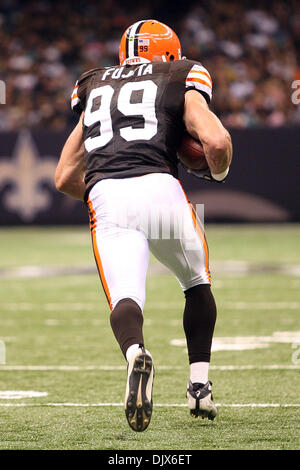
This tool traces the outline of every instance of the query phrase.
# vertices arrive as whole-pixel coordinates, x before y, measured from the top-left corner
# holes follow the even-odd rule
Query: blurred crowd
[[[76,80],[82,72],[95,67],[117,64],[119,41],[126,27],[136,21],[153,17],[169,24],[177,33],[181,41],[184,55],[190,59],[200,60],[212,75],[214,86],[212,108],[228,128],[241,128],[255,126],[269,126],[300,125],[300,106],[292,103],[292,82],[300,79],[300,4],[299,0],[249,1],[186,1],[182,9],[167,8],[165,2],[159,18],[159,11],[153,7],[158,2],[131,2],[124,0],[91,0],[72,2],[65,0],[0,0],[0,79],[6,82],[6,106],[0,105],[0,131],[17,130],[25,126],[37,128],[61,130],[74,124],[76,118],[70,110],[70,97]]]

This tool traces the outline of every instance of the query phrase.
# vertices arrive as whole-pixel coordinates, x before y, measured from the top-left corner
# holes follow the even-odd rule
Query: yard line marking
[[[270,403],[260,403],[240,404],[218,404],[217,402],[216,406],[225,407],[240,407],[263,408],[272,407],[270,408],[277,407],[300,407],[300,403],[298,404],[290,404]]]
[[[117,371],[122,370],[126,370],[126,366],[120,365],[113,366],[107,365],[109,366],[103,365],[100,366],[94,365],[79,366],[73,365],[23,365],[4,365],[0,366],[0,370],[9,371],[83,371],[96,370],[111,371],[115,370]]]
[[[77,365],[0,365],[0,371],[118,371],[127,369],[126,365],[85,365],[81,366]],[[300,370],[300,364],[271,364],[269,365],[239,365],[241,366],[233,365],[211,365],[209,370],[230,371],[257,370]],[[157,370],[174,370],[185,370],[187,366],[156,365]]]
[[[14,310],[31,311],[34,306],[34,304],[33,303],[15,302],[1,302],[0,306],[1,306],[2,309],[10,310]]]
[[[286,302],[278,301],[246,302],[238,301],[236,302],[221,302],[219,308],[226,310],[295,310],[300,309],[300,301],[288,301]],[[165,310],[165,309],[172,310],[180,310],[182,306],[182,301],[174,302],[170,302],[162,301],[160,302],[150,302],[145,304],[145,310],[154,310],[158,309]]]
[[[0,304],[2,309],[13,311],[30,311],[34,309],[38,309],[48,312],[52,312],[64,310],[67,311],[90,311],[101,312],[103,308],[102,302],[67,302],[45,303],[4,302]],[[220,309],[227,310],[295,310],[300,309],[300,301],[288,301],[284,302],[280,301],[272,301],[250,302],[236,301],[238,302],[220,302]],[[171,302],[164,301],[158,302],[150,302],[145,305],[145,311],[154,310],[172,310],[181,311],[183,307],[183,301],[181,298],[180,300]]]
[[[102,305],[97,302],[93,303],[83,303],[75,302],[67,303],[60,302],[62,303],[46,303],[42,305],[42,308],[47,311],[54,311],[63,309],[70,310],[78,311],[85,310],[94,310],[98,311],[98,310],[101,306]]]
[[[6,342],[12,342],[16,341],[16,337],[14,336],[0,336],[0,340]]]
[[[300,308],[300,302],[295,301],[287,302],[278,301],[278,302],[274,301],[270,302],[265,301],[261,302],[243,302],[240,301],[236,302],[227,302],[221,303],[221,307],[227,309],[248,310],[252,309],[257,310],[275,310],[288,309],[292,310]]]
[[[96,269],[94,265],[74,266],[34,266],[26,265],[13,268],[8,268],[0,269],[0,277],[8,279],[11,278],[36,278],[52,276],[80,275],[94,274],[96,273]]]
[[[32,398],[48,396],[48,392],[40,392],[29,390],[25,391],[19,390],[0,390],[0,399],[13,399],[28,398]]]
[[[219,337],[213,338],[212,345],[212,351],[230,351],[249,350],[261,348],[268,348],[271,344],[278,343],[283,344],[296,343],[300,343],[300,331],[275,331],[271,336],[249,336]],[[186,351],[186,340],[184,337],[179,339],[172,339],[169,343],[173,346],[185,348],[184,351]]]
[[[242,290],[262,289],[267,288],[272,288],[274,281],[271,282],[267,279],[262,279],[259,283],[256,281],[247,280],[247,281],[244,285],[241,280],[231,279],[232,278],[226,279],[214,279],[212,286],[213,289],[225,289],[231,288],[239,291]],[[299,289],[300,285],[300,281],[298,279],[289,281],[284,287],[284,289]]]
[[[74,403],[66,402],[64,403],[0,403],[0,407],[124,407],[124,403],[111,403],[107,402],[99,403]],[[243,408],[281,408],[296,407],[300,407],[300,403],[280,404],[282,403],[220,403],[216,403],[216,407]],[[159,403],[153,405],[156,407],[182,407],[187,408],[187,403]]]
[[[28,265],[9,268],[0,268],[0,278],[9,279],[31,279],[44,277],[69,276],[83,276],[96,274],[96,269],[95,265],[89,264],[84,265],[62,266],[52,266]],[[300,276],[300,264],[266,263],[254,263],[244,260],[231,260],[223,261],[219,261],[212,261],[211,266],[211,270],[222,275],[246,276],[252,273],[280,273],[284,275]],[[148,271],[149,276],[169,275],[170,271],[163,265],[159,263],[151,262]]]
[[[210,366],[210,370],[231,371],[256,370],[298,370],[300,369],[300,365],[291,364],[285,365],[278,365],[274,364],[276,365],[271,365],[259,366],[255,365],[233,366],[229,365],[221,366],[223,365],[217,366]]]

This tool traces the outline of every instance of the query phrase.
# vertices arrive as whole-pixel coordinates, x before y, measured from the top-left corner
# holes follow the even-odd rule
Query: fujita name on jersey
[[[137,67],[133,69],[130,66],[130,70],[126,73],[128,66],[125,66],[109,68],[104,72],[102,76],[102,80],[104,80],[108,78],[117,79],[121,79],[119,78],[125,79],[134,76],[143,76],[148,74],[152,74],[152,64],[144,63],[142,64],[141,64]]]

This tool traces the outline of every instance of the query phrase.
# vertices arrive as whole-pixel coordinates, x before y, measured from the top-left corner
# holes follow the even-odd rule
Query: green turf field
[[[0,449],[177,449],[299,449],[300,395],[300,267],[299,226],[207,226],[206,230],[210,251],[213,288],[218,307],[218,313],[210,378],[214,387],[214,399],[219,405],[219,415],[214,422],[192,419],[185,405],[185,393],[188,371],[182,324],[183,297],[176,280],[152,258],[147,283],[144,336],[154,358],[156,369],[154,385],[154,410],[150,427],[143,433],[135,433],[128,427],[122,405],[126,379],[125,364],[109,326],[109,311],[95,270],[88,228],[76,227],[68,228],[0,229],[1,258],[0,265],[0,338],[6,349],[6,364],[0,366]],[[40,392],[42,396],[16,398],[15,392]]]

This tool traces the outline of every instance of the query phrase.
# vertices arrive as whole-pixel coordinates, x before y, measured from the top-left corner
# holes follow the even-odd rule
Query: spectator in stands
[[[112,0],[79,2],[36,0],[21,1],[17,0],[2,0],[0,7],[0,78],[6,82],[7,89],[6,108],[0,108],[0,131],[17,130],[25,126],[62,130],[72,125],[74,117],[68,108],[69,94],[73,91],[74,81],[83,71],[96,67],[110,65],[118,61],[118,39],[127,25],[141,18],[152,16],[151,6],[135,4],[135,11],[130,3]],[[189,8],[181,19],[167,20],[178,32],[182,42],[185,55],[189,58],[202,61],[211,73],[214,83],[213,109],[227,127],[300,125],[300,108],[291,102],[292,82],[300,78],[299,52],[300,32],[300,4],[295,0],[224,2],[208,1],[188,2]]]

